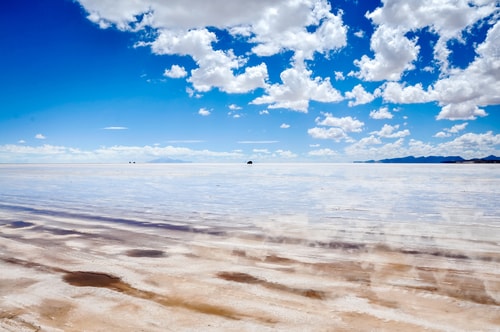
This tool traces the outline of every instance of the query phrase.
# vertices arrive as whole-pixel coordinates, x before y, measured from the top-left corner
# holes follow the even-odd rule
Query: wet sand
[[[330,229],[313,229],[305,225],[229,228],[212,226],[200,227],[165,222],[151,223],[130,219],[103,220],[60,214],[44,214],[24,209],[0,214],[0,330],[15,331],[267,331],[275,330],[304,331],[500,331],[500,246],[497,228],[485,226],[458,231],[456,236],[437,226],[408,229],[407,225],[389,225],[383,229],[374,229],[365,225],[335,226]]]

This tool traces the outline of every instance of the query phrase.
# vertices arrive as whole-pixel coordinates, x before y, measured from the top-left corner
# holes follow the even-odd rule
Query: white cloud
[[[268,140],[256,141],[251,140],[247,141],[239,141],[236,143],[241,144],[274,144],[280,142],[278,141],[272,140]]]
[[[195,90],[202,92],[210,91],[214,87],[218,88],[222,91],[230,93],[241,93],[248,92],[260,87],[264,87],[267,76],[267,67],[264,62],[259,65],[251,67],[246,67],[241,74],[235,75],[234,71],[243,67],[247,61],[243,58],[237,57],[232,50],[214,50],[212,44],[217,41],[216,34],[204,28],[185,31],[181,30],[161,30],[157,38],[152,42],[143,42],[137,43],[137,46],[150,46],[153,52],[160,55],[184,55],[191,56],[198,66],[198,68],[192,70],[188,81],[192,83]]]
[[[468,123],[466,122],[464,123],[452,126],[451,128],[447,130],[448,132],[453,133],[458,133],[458,132],[463,130],[467,127]]]
[[[352,140],[348,135],[348,133],[353,132],[361,132],[364,125],[364,123],[356,119],[349,116],[340,118],[334,116],[330,113],[323,113],[324,117],[323,119],[317,118],[315,120],[316,124],[324,127],[315,127],[308,130],[308,134],[312,137],[318,139],[330,139],[334,140],[338,142],[342,140],[350,141]],[[331,128],[324,128],[329,127]]]
[[[376,119],[391,119],[393,118],[393,114],[389,112],[388,107],[382,107],[378,110],[372,110],[369,115],[371,118]]]
[[[35,137],[37,139],[42,140],[46,139],[46,136],[42,135],[44,134],[38,133],[40,134],[36,134]]]
[[[484,110],[479,108],[472,102],[463,102],[465,103],[453,104],[449,104],[444,106],[441,110],[437,117],[438,120],[446,119],[449,120],[475,120],[478,116],[483,117],[487,115],[487,114]]]
[[[119,126],[111,126],[102,128],[104,130],[125,130],[129,129],[127,127]]]
[[[436,99],[436,94],[432,89],[424,90],[421,83],[418,83],[413,86],[407,86],[404,84],[393,82],[389,82],[385,84],[384,83],[382,95],[384,100],[388,102],[402,104],[420,103],[424,103],[432,101]]]
[[[456,134],[461,131],[465,129],[469,123],[468,122],[464,122],[464,123],[458,125],[454,125],[454,126],[450,128],[446,128],[434,135],[434,137],[442,138],[449,137],[453,134]]]
[[[207,108],[200,108],[198,112],[199,115],[204,116],[209,116],[211,113],[211,111],[206,109]]]
[[[209,6],[205,1],[197,0],[186,2],[175,0],[166,2],[150,1],[143,3],[124,1],[98,0],[79,0],[89,14],[89,19],[104,28],[114,25],[120,29],[136,31],[148,26],[158,31],[153,40],[137,42],[137,46],[149,46],[155,54],[184,55],[192,57],[198,67],[192,70],[188,79],[196,91],[206,92],[215,87],[227,93],[243,93],[265,87],[267,95],[254,100],[254,104],[270,104],[269,108],[288,108],[306,113],[309,100],[324,102],[338,101],[342,99],[340,95],[331,85],[328,78],[311,78],[311,72],[301,69],[304,60],[313,58],[315,53],[328,57],[330,52],[346,46],[347,27],[343,25],[341,13],[333,14],[329,2],[325,0],[299,0],[290,2],[285,0],[264,0],[251,4],[242,0],[211,2]],[[213,44],[217,42],[216,34],[204,28],[209,26],[227,30],[234,35],[238,35],[254,46],[251,51],[258,56],[270,56],[286,50],[292,51],[295,68],[284,71],[281,76],[283,84],[267,85],[268,73],[265,63],[251,67],[246,66],[248,57],[235,55],[233,50],[214,50]],[[170,77],[183,77],[186,73],[182,67],[173,67],[164,74]]]
[[[245,156],[241,152],[233,151],[229,152],[205,150],[195,150],[183,147],[167,146],[163,147],[157,146],[121,146],[102,147],[92,150],[82,150],[75,148],[60,146],[46,145],[36,147],[23,145],[0,145],[0,159],[4,162],[27,162],[31,163],[44,162],[127,162],[131,160],[139,162],[144,162],[166,156],[174,158],[196,162],[216,161],[241,161]]]
[[[313,150],[308,152],[308,155],[313,156],[317,156],[321,157],[325,156],[329,157],[331,156],[335,156],[339,155],[335,151],[328,148],[323,148],[325,149],[321,149]]]
[[[388,80],[395,81],[399,80],[404,71],[414,69],[413,61],[417,59],[420,47],[416,44],[416,40],[409,40],[405,35],[406,32],[398,27],[389,27],[385,25],[380,25],[373,34],[371,38],[371,49],[375,52],[375,56],[372,60],[368,56],[364,55],[359,60],[355,60],[354,64],[359,67],[360,71],[355,75],[359,78],[369,81],[377,81]]]
[[[410,135],[410,131],[407,129],[400,131],[395,131],[399,129],[399,125],[395,125],[393,126],[386,124],[380,129],[382,130],[379,131],[375,131],[370,133],[370,134],[385,138],[401,138]]]
[[[462,31],[479,20],[488,16],[496,10],[497,2],[493,0],[459,1],[453,0],[429,0],[425,1],[403,0],[384,0],[383,5],[367,15],[378,27],[372,38],[372,48],[375,52],[375,59],[370,62],[371,67],[361,67],[361,76],[368,79],[377,77],[381,72],[387,74],[384,68],[384,60],[393,58],[397,59],[397,53],[402,52],[403,61],[398,61],[398,65],[391,66],[396,70],[390,72],[396,77],[400,69],[399,75],[407,69],[408,60],[413,60],[411,47],[404,39],[403,35],[410,31],[414,31],[428,27],[432,33],[436,33],[439,37],[434,50],[435,58],[442,64],[442,70],[446,71],[448,65],[447,59],[450,52],[446,45],[449,40],[455,38],[460,39]],[[390,31],[399,33],[399,37],[390,38]],[[378,29],[383,29],[385,33],[377,34]],[[389,45],[385,46],[378,42],[385,41]],[[389,35],[382,36],[386,33]]]
[[[359,31],[354,32],[354,35],[359,38],[363,38],[365,34],[366,33],[362,30],[357,30]]]
[[[443,107],[437,118],[438,119],[460,120],[470,119],[472,120],[479,116],[487,116],[486,112],[479,106],[495,105],[500,104],[500,53],[498,45],[500,38],[500,22],[497,22],[488,32],[485,41],[476,48],[477,56],[473,62],[465,69],[453,69],[448,76],[436,82],[434,88],[438,96],[438,101]]]
[[[321,120],[319,117],[315,120],[318,125],[324,126],[337,127],[341,129],[346,132],[361,132],[364,125],[364,123],[356,119],[349,116],[340,118],[335,117],[330,113],[322,113],[325,117]]]
[[[305,59],[312,59],[314,52],[325,54],[345,46],[347,29],[343,24],[341,14],[335,15],[330,12],[331,8],[328,2],[323,0],[312,1],[308,0],[300,0],[296,1],[276,1],[273,6],[269,8],[263,7],[260,11],[260,18],[247,27],[254,35],[249,42],[258,44],[251,51],[260,56],[270,56],[289,49],[294,52],[294,58],[295,62],[301,62]],[[306,27],[314,26],[317,28],[312,32],[308,31]]]
[[[369,103],[375,99],[374,95],[370,93],[365,91],[365,90],[361,84],[359,84],[354,87],[352,91],[349,91],[345,93],[346,100],[347,99],[354,99],[354,101],[349,101],[348,104],[349,107],[365,104]]]
[[[175,65],[172,65],[170,69],[166,69],[163,75],[170,78],[181,78],[187,76],[187,73],[184,67],[179,66],[174,64]]]
[[[469,123],[465,122],[464,123],[457,125],[452,126],[451,128],[447,128],[443,129],[443,131],[437,133],[437,134],[433,136],[439,138],[444,138],[449,137],[453,134],[455,134],[465,129],[468,124]]]
[[[288,158],[286,159],[296,158],[297,156],[296,154],[289,150],[283,150],[280,149],[275,151],[275,153],[281,158]]]
[[[286,129],[290,128],[290,125],[285,123],[282,123],[280,126],[281,129]]]
[[[335,80],[340,81],[344,80],[345,78],[343,72],[337,71],[334,72],[335,78]]]
[[[22,139],[18,141],[18,144],[25,144],[26,142],[26,141]]]
[[[482,157],[493,154],[498,155],[499,153],[498,147],[500,146],[500,134],[494,134],[490,131],[482,134],[468,133],[458,137],[451,141],[442,143],[437,146],[436,149],[441,155],[460,155],[465,158]]]
[[[235,104],[231,104],[227,107],[231,110],[228,113],[228,115],[233,117],[234,118],[241,118],[242,116],[241,114],[237,113],[237,111],[242,109],[241,107]]]
[[[394,142],[380,146],[380,140],[373,136],[365,138],[349,146],[345,150],[346,154],[355,160],[360,160],[392,158],[411,155],[418,156],[423,156],[438,155],[447,156],[458,155],[468,159],[500,154],[499,145],[500,147],[500,134],[494,134],[490,131],[481,134],[473,133],[467,133],[448,141],[435,145],[412,139],[405,145],[405,140],[401,138]],[[374,142],[379,145],[374,146],[367,141]]]
[[[376,140],[377,138],[372,137],[368,138],[364,141],[357,142],[345,148],[346,154],[355,160],[360,160],[392,158],[399,157],[407,155],[407,150],[404,146],[404,138],[401,138],[393,142],[382,145],[377,146],[373,146],[373,144],[380,144],[381,142]],[[372,144],[371,142],[377,142]]]
[[[188,2],[179,0],[163,1],[151,0],[147,1],[109,0],[78,0],[88,13],[88,19],[105,29],[113,25],[122,30],[137,31],[150,27],[156,32],[150,40],[137,42],[137,46],[149,46],[155,54],[184,55],[192,57],[198,67],[192,70],[188,81],[192,83],[195,90],[205,92],[213,88],[229,93],[243,93],[266,87],[267,68],[264,63],[251,67],[246,67],[247,55],[235,55],[232,49],[214,49],[212,44],[218,42],[214,32],[209,31],[204,27],[212,27],[227,31],[252,45],[252,52],[259,56],[269,56],[288,50],[292,51],[294,62],[299,63],[318,54],[328,57],[330,52],[340,49],[346,45],[347,28],[343,25],[341,13],[333,14],[329,2],[325,0],[264,0],[256,2],[250,2],[242,0],[226,1],[215,0],[208,3],[203,0],[193,0]],[[184,72],[178,67],[173,67],[165,74],[170,77],[183,77]]]
[[[239,106],[235,104],[231,104],[228,106],[230,110],[237,111],[235,110],[240,110],[243,109]]]
[[[267,110],[261,110],[263,111],[259,111],[259,115],[269,115],[269,111]]]
[[[267,149],[253,149],[252,152],[255,153],[269,154],[271,152]]]
[[[451,135],[450,133],[443,131],[439,132],[434,135],[434,137],[439,138],[443,138],[450,137]]]
[[[313,127],[315,128],[308,129],[308,134],[312,137],[316,139],[330,139],[334,140],[338,142],[344,139],[345,140],[349,139],[349,137],[346,133],[345,131],[340,128],[335,127],[329,128],[317,127]]]
[[[317,77],[311,79],[312,71],[306,69],[305,66],[300,65],[293,68],[287,69],[280,74],[282,84],[274,84],[267,87],[266,90],[267,95],[255,99],[250,103],[255,104],[269,104],[268,108],[286,108],[297,111],[307,113],[310,100],[321,102],[337,102],[343,99],[339,91],[332,87],[329,77],[324,79]]]

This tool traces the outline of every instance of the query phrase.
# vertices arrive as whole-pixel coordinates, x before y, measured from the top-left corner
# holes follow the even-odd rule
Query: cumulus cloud
[[[349,91],[345,93],[346,100],[347,99],[354,99],[354,101],[350,101],[348,102],[348,106],[350,107],[358,105],[365,104],[369,103],[374,100],[375,96],[370,93],[366,91],[365,90],[361,84],[359,84],[354,87],[352,91]]]
[[[472,102],[463,102],[465,103],[453,104],[449,104],[444,106],[441,110],[437,117],[438,120],[446,119],[449,120],[475,120],[478,116],[483,117],[487,115],[487,114],[484,110],[479,108]]]
[[[420,48],[416,45],[416,40],[411,41],[405,35],[409,32],[427,28],[439,37],[434,50],[435,58],[442,65],[442,70],[446,72],[450,52],[447,47],[447,43],[451,38],[460,39],[463,30],[472,26],[475,22],[492,14],[496,9],[496,1],[492,0],[461,1],[449,0],[432,0],[424,1],[402,0],[384,0],[383,5],[365,16],[370,19],[378,26],[371,38],[371,48],[376,53],[373,59],[364,56],[355,63],[360,69],[358,76],[367,80],[398,80],[404,71],[413,69],[412,63],[416,58]]]
[[[231,104],[227,107],[229,107],[229,109],[233,111],[239,110],[243,109],[241,107],[235,104]]]
[[[42,135],[44,134],[39,133],[35,135],[35,138],[41,140],[47,139],[46,138],[46,136]]]
[[[380,129],[382,130],[378,131],[375,131],[370,133],[370,134],[385,138],[401,138],[410,135],[410,131],[407,129],[399,131],[395,131],[399,129],[399,125],[395,125],[393,126],[386,124]]]
[[[487,115],[482,106],[496,105],[500,103],[500,60],[498,45],[500,38],[500,22],[498,22],[488,31],[485,41],[477,46],[476,50],[477,56],[465,69],[455,68],[450,70],[433,84],[425,89],[420,82],[410,87],[403,83],[391,82],[385,83],[382,88],[382,96],[385,101],[400,104],[423,103],[435,101],[443,107],[437,116],[437,120],[473,120]]]
[[[361,132],[364,125],[364,123],[350,116],[339,118],[334,116],[330,113],[324,113],[324,119],[320,119],[319,117],[315,120],[318,125],[324,126],[337,127],[341,129],[346,132]]]
[[[369,115],[371,118],[376,119],[391,119],[393,118],[393,114],[388,110],[388,107],[382,107],[378,110],[372,110]]]
[[[275,151],[275,154],[281,158],[288,158],[286,159],[296,158],[297,156],[298,155],[289,150],[285,150],[279,149]]]
[[[311,60],[317,54],[327,57],[334,51],[341,49],[347,45],[347,29],[342,20],[342,12],[333,13],[327,0],[265,0],[254,2],[235,0],[230,2],[218,0],[208,2],[200,0],[186,1],[176,0],[163,2],[155,0],[131,2],[127,0],[78,0],[88,14],[88,19],[104,28],[115,27],[122,30],[137,31],[152,29],[155,33],[146,35],[151,38],[138,41],[137,47],[150,47],[155,54],[189,56],[195,61],[196,67],[188,74],[184,68],[174,65],[163,74],[168,77],[177,78],[188,76],[187,80],[197,92],[206,92],[214,88],[229,93],[245,93],[260,88],[265,88],[267,93],[262,99],[256,98],[255,104],[268,103],[273,108],[288,108],[304,112],[307,108],[309,100],[328,102],[341,100],[340,94],[331,87],[328,79],[310,78],[311,74],[300,69],[305,60]],[[267,86],[268,75],[266,63],[262,62],[254,66],[248,66],[248,54],[235,54],[233,49],[214,49],[218,42],[217,29],[224,30],[253,46],[251,52],[259,57],[266,57],[285,51],[292,51],[293,68],[282,73],[282,84]],[[298,91],[295,84],[308,88],[306,92],[289,101],[283,100]],[[296,82],[297,74],[301,76]]]
[[[330,139],[334,140],[338,142],[344,139],[346,140],[350,138],[349,137],[346,133],[345,131],[340,128],[334,128],[336,127],[331,128],[316,127],[308,129],[308,134],[312,137],[316,139]]]
[[[498,22],[491,27],[484,42],[476,47],[477,57],[466,69],[450,68],[448,60],[451,53],[447,45],[450,40],[464,42],[462,34],[479,22],[498,11],[497,2],[493,0],[461,1],[445,0],[414,1],[410,0],[384,0],[383,5],[366,15],[377,27],[371,38],[371,48],[374,53],[373,58],[365,55],[354,63],[360,70],[353,75],[368,81],[390,80],[384,85],[383,96],[385,101],[396,103],[424,103],[436,100],[442,108],[436,119],[463,120],[470,120],[487,115],[481,107],[498,104],[500,100],[498,92],[500,88],[499,71],[498,41],[500,37],[500,23]],[[434,59],[440,66],[440,78],[432,85],[424,89],[421,83],[409,86],[404,83],[396,83],[406,71],[412,70],[420,50],[416,39],[411,40],[406,36],[410,32],[420,31],[426,28],[438,38],[434,46]],[[431,71],[432,67],[427,66],[424,70]]]
[[[243,58],[236,56],[232,50],[214,50],[212,44],[217,41],[217,37],[215,33],[205,28],[200,28],[186,31],[182,30],[161,30],[155,40],[151,42],[140,42],[136,46],[150,46],[155,54],[164,55],[184,55],[191,56],[198,66],[198,68],[192,70],[189,80],[197,91],[206,92],[216,87],[225,92],[232,93],[241,93],[248,92],[260,87],[264,87],[267,76],[267,67],[264,63],[251,67],[246,67],[241,74],[235,75],[234,71],[243,67],[246,62]]]
[[[330,113],[324,113],[324,118],[320,119],[319,117],[315,119],[317,125],[322,127],[315,127],[308,130],[308,134],[312,137],[318,139],[331,139],[337,141],[337,142],[343,140],[350,141],[351,139],[347,133],[354,132],[361,132],[364,125],[364,123],[356,119],[349,116],[340,118],[334,116]]]
[[[407,155],[407,150],[404,145],[404,138],[401,138],[393,142],[381,145],[381,141],[374,137],[368,137],[345,148],[346,154],[352,158],[358,160],[379,159],[400,157],[406,155]],[[374,147],[373,144],[378,144],[378,146]]]
[[[249,41],[258,44],[251,50],[256,54],[262,56],[270,56],[285,50],[293,50],[295,61],[300,62],[306,59],[312,59],[314,52],[326,54],[330,51],[341,48],[345,46],[347,29],[343,24],[341,14],[335,15],[331,13],[331,7],[327,1],[299,1],[279,3],[272,8],[264,8],[260,19],[248,28],[255,36]],[[307,26],[317,26],[313,32],[307,30]]]
[[[184,67],[179,66],[174,64],[175,65],[172,65],[170,69],[167,69],[165,70],[163,75],[170,78],[181,78],[187,76],[187,73]]]
[[[286,129],[290,128],[290,125],[286,123],[282,123],[280,126],[281,129]]]
[[[279,141],[273,140],[254,140],[249,140],[247,141],[239,141],[236,143],[241,144],[272,144],[279,143]]]
[[[465,129],[468,124],[469,123],[465,122],[464,123],[457,125],[455,125],[450,128],[446,128],[442,131],[435,134],[434,137],[441,138],[449,137],[453,134],[455,134]]]
[[[414,69],[413,61],[415,61],[419,52],[420,47],[416,44],[416,40],[410,40],[405,35],[406,32],[399,27],[392,27],[381,24],[372,35],[370,47],[375,52],[375,56],[372,60],[368,56],[364,55],[359,60],[355,60],[354,64],[359,67],[359,72],[355,74],[359,78],[368,81],[377,81],[388,80],[395,81],[399,80],[404,71]]]
[[[334,72],[335,80],[340,81],[344,80],[345,78],[344,74],[342,73],[344,72],[336,71]]]
[[[6,162],[115,162],[126,162],[130,160],[135,160],[141,162],[145,162],[156,158],[168,156],[174,158],[192,161],[221,161],[219,160],[239,161],[244,157],[243,153],[236,151],[224,152],[226,151],[197,150],[184,147],[170,146],[125,146],[121,145],[106,147],[102,147],[92,150],[83,150],[70,147],[51,145],[46,144],[41,146],[11,145],[0,145],[0,158]]]
[[[198,112],[199,115],[204,116],[209,116],[211,113],[211,111],[206,109],[207,108],[200,108]]]
[[[269,154],[271,152],[267,149],[253,149],[252,152],[255,153]]]
[[[319,77],[311,78],[312,72],[303,66],[296,67],[287,69],[280,74],[282,84],[275,84],[271,85],[266,88],[266,95],[255,99],[250,103],[255,104],[269,104],[268,108],[272,109],[277,108],[286,108],[297,111],[307,113],[310,100],[321,102],[337,102],[343,99],[339,91],[332,86],[328,77],[324,79]]]
[[[497,22],[488,32],[485,41],[476,48],[477,56],[471,64],[465,69],[455,69],[451,70],[449,76],[439,80],[435,83],[434,88],[438,96],[438,101],[443,107],[436,119],[463,120],[472,120],[479,116],[487,116],[486,112],[479,106],[495,105],[500,103],[500,57],[498,42],[500,39],[500,22]]]
[[[252,93],[252,104],[274,109],[282,108],[307,113],[311,102],[334,103],[347,99],[349,107],[371,103],[376,97],[382,97],[384,102],[398,104],[437,103],[441,108],[436,120],[473,120],[487,115],[485,107],[500,104],[500,59],[498,48],[500,37],[500,22],[494,22],[498,17],[498,0],[428,0],[424,1],[404,0],[382,0],[382,5],[365,15],[373,23],[374,33],[366,36],[371,30],[350,30],[355,38],[370,38],[371,53],[358,56],[354,63],[357,69],[346,75],[365,81],[385,81],[372,93],[365,90],[366,83],[357,84],[351,91],[339,91],[345,78],[343,72],[331,70],[331,77],[318,75],[312,61],[318,58],[328,59],[346,46],[349,28],[344,23],[342,10],[332,10],[329,0],[264,0],[254,1],[192,0],[188,2],[180,0],[161,1],[157,0],[132,1],[126,0],[77,0],[88,14],[88,19],[103,28],[115,27],[124,31],[140,32],[136,47],[149,47],[154,54],[171,56],[173,60],[183,55],[193,60],[186,68],[174,63],[163,75],[170,78],[183,78],[190,84],[186,91],[190,96],[200,98],[203,93],[216,89],[226,93]],[[352,141],[348,134],[361,132],[364,124],[350,117],[338,118],[325,114],[324,119],[316,120],[316,127],[308,130],[309,135],[315,138]],[[465,43],[467,32],[487,24],[490,28],[483,42],[472,45],[477,56],[464,68],[455,68],[449,64],[451,42]],[[433,59],[424,65],[417,36],[422,32],[433,34]],[[418,83],[404,81],[417,64],[424,66],[423,71],[434,72],[435,82]],[[410,134],[408,130],[400,130],[395,126],[386,125],[379,132],[373,132],[371,141],[382,138],[401,138]],[[270,81],[278,75],[268,73],[272,61],[270,57],[278,54],[289,59],[289,64],[281,72],[277,81]],[[393,115],[386,106],[370,112],[371,119],[391,119]],[[242,48],[231,49],[233,43],[226,43],[227,35],[246,45],[244,53],[238,53]],[[238,105],[229,105],[231,117],[240,117]],[[453,127],[435,135],[444,138],[451,136]],[[212,112],[204,108],[199,110],[199,115],[208,116]],[[266,108],[258,114],[270,114]]]
[[[490,131],[478,134],[474,133],[467,133],[457,137],[452,140],[436,144],[427,143],[419,140],[411,139],[406,145],[403,137],[393,142],[384,145],[377,137],[372,136],[364,138],[356,142],[345,148],[346,154],[357,160],[379,159],[400,157],[409,155],[420,156],[441,155],[445,156],[452,155],[459,155],[467,159],[483,157],[490,155],[496,155],[500,154],[500,134],[494,134]]]
[[[460,136],[451,141],[442,143],[437,146],[436,150],[444,155],[460,155],[466,158],[471,158],[485,156],[493,154],[499,155],[498,147],[500,146],[500,134],[494,134],[489,130],[488,132],[480,134],[472,133],[467,133]]]
[[[436,94],[432,89],[428,90],[424,90],[422,84],[418,83],[412,86],[407,86],[404,84],[393,82],[388,82],[383,86],[383,90],[382,94],[384,101],[401,104],[421,103],[425,103],[436,99]]]
[[[321,149],[313,150],[308,152],[308,155],[318,157],[326,157],[337,156],[338,154],[334,150],[327,148],[323,148],[325,149]]]

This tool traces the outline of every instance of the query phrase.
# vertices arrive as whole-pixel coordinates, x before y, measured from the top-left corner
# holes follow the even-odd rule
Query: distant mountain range
[[[491,155],[485,158],[465,159],[459,156],[436,156],[418,157],[410,156],[399,158],[384,159],[376,161],[374,160],[362,161],[358,161],[355,163],[500,163],[500,157]]]

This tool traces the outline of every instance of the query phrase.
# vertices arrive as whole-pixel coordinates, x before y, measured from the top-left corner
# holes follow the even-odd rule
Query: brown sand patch
[[[310,264],[313,269],[314,270],[330,276],[345,280],[350,282],[354,282],[366,285],[370,285],[371,281],[371,274],[373,273],[374,269],[372,264],[364,264],[359,262],[347,261],[336,261],[338,262],[324,263],[316,263]]]
[[[266,262],[282,264],[290,264],[297,263],[297,261],[292,259],[287,258],[280,256],[274,255],[274,254],[272,255],[268,255],[266,256],[264,261]]]
[[[151,258],[164,257],[165,253],[164,252],[160,250],[146,249],[133,249],[126,251],[126,255],[130,257],[146,257]]]
[[[326,298],[326,293],[322,291],[311,289],[307,289],[295,288],[291,287],[281,284],[267,281],[267,280],[258,278],[249,274],[240,272],[217,272],[217,277],[228,281],[232,281],[240,283],[257,284],[269,289],[287,292],[290,293],[314,299],[319,299],[321,300]]]
[[[232,319],[239,319],[243,316],[231,309],[206,303],[190,301],[186,299],[178,297],[168,297],[148,291],[141,290],[133,287],[127,283],[123,282],[121,278],[108,274],[84,271],[78,271],[74,272],[67,272],[62,279],[73,286],[84,287],[101,287],[124,293],[131,296],[143,299],[150,300],[162,305],[172,307],[179,307],[205,314],[214,315]]]
[[[38,307],[40,316],[48,320],[56,321],[60,324],[67,321],[69,314],[73,309],[74,307],[68,302],[55,299],[44,299],[40,306]]]
[[[336,328],[335,331],[340,331],[344,332],[353,331],[371,331],[391,331],[410,332],[423,330],[421,326],[416,325],[406,322],[382,319],[366,313],[352,312],[344,312],[338,314],[346,327],[344,328]],[[426,331],[432,331],[432,329],[425,328]]]
[[[464,275],[459,271],[455,271],[447,274],[443,281],[441,282],[439,291],[449,296],[459,299],[487,305],[499,305],[500,303],[487,294],[484,283],[484,281],[469,275]]]
[[[247,255],[246,256],[246,251],[242,250],[241,250],[236,249],[232,251],[232,255],[239,257],[246,257]]]

